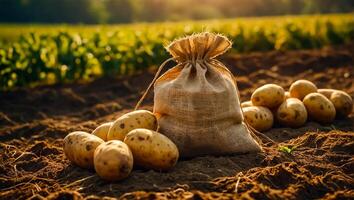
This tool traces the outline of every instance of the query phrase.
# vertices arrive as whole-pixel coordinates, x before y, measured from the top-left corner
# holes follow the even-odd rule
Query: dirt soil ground
[[[63,138],[71,131],[80,130],[90,132],[101,123],[113,120],[132,109],[153,76],[154,71],[147,71],[129,78],[102,79],[86,84],[76,84],[49,86],[32,89],[24,89],[12,92],[0,93],[0,199],[94,199],[112,197],[130,199],[169,199],[173,198],[216,199],[242,198],[269,199],[343,199],[354,198],[354,113],[348,119],[337,119],[333,124],[323,125],[310,121],[304,127],[293,129],[278,126],[264,133],[278,143],[264,146],[264,153],[258,153],[215,157],[211,156],[198,157],[186,160],[180,160],[174,169],[165,173],[135,168],[130,177],[123,181],[112,183],[103,181],[92,171],[85,170],[73,165],[65,158],[62,148]],[[220,58],[238,78],[242,101],[248,100],[253,90],[266,83],[277,83],[287,89],[294,80],[307,79],[317,84],[319,88],[333,88],[345,90],[354,98],[354,44],[341,46],[324,48],[320,50],[308,50],[281,52],[277,51],[262,53],[238,54],[230,53]],[[297,147],[292,153],[285,153],[278,150],[280,146]],[[152,110],[152,93],[144,103],[143,108]]]

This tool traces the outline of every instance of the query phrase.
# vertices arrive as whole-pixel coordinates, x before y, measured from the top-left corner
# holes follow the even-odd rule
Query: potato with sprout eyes
[[[81,131],[74,131],[76,132],[69,133],[64,139],[64,152],[67,158],[75,164],[83,168],[93,168],[93,157],[95,149],[102,143],[104,143],[104,141],[100,138],[94,135]]]
[[[125,138],[124,141],[129,147],[133,153],[134,161],[137,165],[150,169],[159,170],[163,170],[163,171],[171,169],[176,163],[179,157],[179,152],[177,147],[169,138],[164,135],[152,130],[144,129],[135,129],[128,133]]]
[[[132,112],[125,114],[117,119],[112,125],[109,131],[107,136],[107,140],[119,140],[123,141],[126,135],[127,134],[132,130],[139,128],[144,128],[152,130],[156,130],[157,128],[157,120],[155,116],[152,112],[145,110],[137,110]]]
[[[277,122],[285,126],[293,127],[293,128],[302,126],[302,125],[306,123],[307,117],[307,111],[305,106],[302,101],[296,98],[290,98],[288,99],[287,99],[281,104],[277,110],[276,114]]]
[[[304,97],[303,102],[307,110],[309,117],[315,121],[322,123],[328,123],[332,122],[335,118],[336,114],[336,111],[334,106],[332,102],[323,95],[319,93],[311,93],[307,95]]]
[[[110,181],[114,181],[121,180],[129,176],[133,168],[133,156],[131,151],[127,145],[121,141],[117,140],[112,140],[102,144],[97,147],[94,153],[94,166],[97,173],[101,178]]]
[[[307,80],[298,80],[291,84],[289,91],[290,95],[290,97],[296,98],[300,100],[304,100],[302,99],[308,94],[312,93],[317,92],[317,88],[315,84]]]
[[[251,97],[252,105],[257,106],[262,106],[266,107],[270,109],[278,107],[284,100],[284,90],[281,86],[274,84],[266,84],[256,89],[253,93]]]
[[[265,107],[259,106],[249,106],[251,107],[246,107],[241,110],[243,110],[243,114],[247,123],[251,126],[258,131],[265,131],[270,129],[273,125],[274,119],[271,110]]]
[[[336,110],[337,116],[340,117],[346,117],[352,112],[353,108],[353,102],[352,98],[349,94],[345,92],[340,90],[330,89],[318,89],[318,92],[326,96],[333,104]]]

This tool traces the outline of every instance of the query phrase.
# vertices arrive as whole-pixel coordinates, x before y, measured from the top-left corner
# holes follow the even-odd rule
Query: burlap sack
[[[261,147],[251,136],[248,128],[243,122],[243,116],[240,106],[239,93],[233,76],[229,70],[220,62],[214,58],[222,54],[231,47],[231,43],[225,36],[208,33],[202,33],[180,39],[173,42],[166,48],[178,64],[169,70],[156,80],[154,87],[154,112],[158,117],[158,122],[160,127],[159,131],[167,136],[178,146],[181,156],[186,157],[201,155],[218,155],[245,152],[253,152],[260,151]]]

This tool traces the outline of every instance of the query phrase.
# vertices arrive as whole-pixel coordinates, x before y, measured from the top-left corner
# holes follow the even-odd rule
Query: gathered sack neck
[[[135,110],[139,109],[141,104],[152,87],[158,78],[161,72],[167,63],[174,60],[177,64],[177,66],[188,64],[196,65],[196,63],[211,62],[216,62],[220,65],[220,61],[214,59],[225,52],[232,47],[232,42],[226,37],[220,34],[216,34],[205,32],[203,33],[195,34],[191,36],[175,40],[165,48],[170,53],[172,57],[163,62],[159,67],[153,79],[144,93],[140,99],[135,106]],[[227,70],[229,74],[233,75],[221,62],[221,66]]]
[[[207,61],[213,59],[222,54],[226,52],[232,46],[232,42],[224,36],[220,34],[214,34],[206,32],[203,33],[195,34],[191,36],[175,40],[171,44],[166,47],[167,50],[171,55],[177,63],[181,63],[188,62],[194,63],[198,61]]]

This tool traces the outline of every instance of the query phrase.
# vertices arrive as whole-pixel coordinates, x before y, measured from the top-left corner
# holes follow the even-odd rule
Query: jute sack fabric
[[[230,48],[232,44],[225,36],[209,33],[197,34],[174,41],[166,48],[178,64],[166,72],[160,77],[156,81],[154,85],[154,112],[158,117],[159,131],[171,139],[178,146],[181,157],[190,157],[202,155],[220,155],[233,153],[252,152],[256,152],[262,149],[251,135],[245,123],[240,105],[239,92],[232,73],[219,61],[214,58],[222,54]]]

